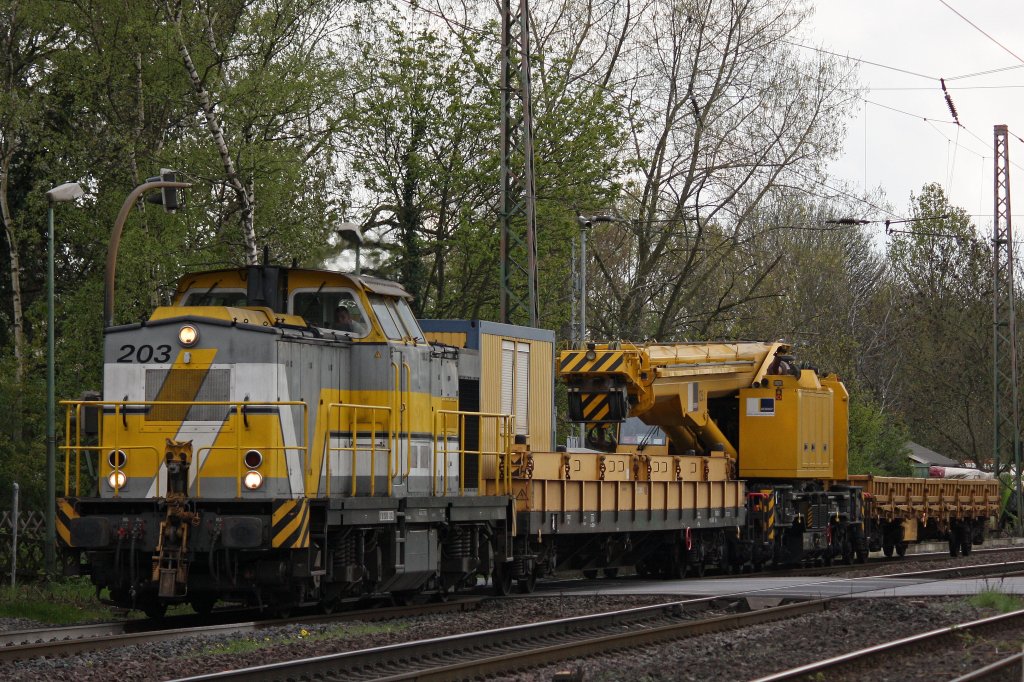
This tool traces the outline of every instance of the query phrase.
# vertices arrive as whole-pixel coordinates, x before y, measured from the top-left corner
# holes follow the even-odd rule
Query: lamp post
[[[361,275],[361,246],[364,240],[360,226],[358,224],[349,222],[343,222],[338,227],[337,231],[339,235],[353,244],[355,253],[355,269],[354,271],[357,276]]]
[[[48,203],[48,238],[47,287],[47,429],[46,437],[47,461],[47,492],[45,561],[47,574],[55,573],[55,504],[56,496],[55,473],[55,389],[54,270],[54,204],[72,201],[84,195],[82,187],[77,183],[64,183],[46,192]]]
[[[581,214],[576,217],[580,227],[579,278],[579,321],[578,335],[580,347],[585,347],[587,336],[586,330],[587,316],[587,238],[588,232],[594,223],[605,222],[613,222],[614,218],[607,215],[586,216]],[[587,423],[580,423],[579,430],[580,447],[585,446]]]

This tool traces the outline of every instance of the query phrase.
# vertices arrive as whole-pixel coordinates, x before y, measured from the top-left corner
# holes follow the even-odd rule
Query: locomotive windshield
[[[389,339],[400,340],[404,338],[423,339],[423,334],[410,308],[405,300],[388,298],[378,295],[370,295],[370,302],[385,334]]]
[[[354,292],[348,289],[334,288],[324,288],[315,290],[300,290],[293,293],[292,306],[293,313],[305,319],[308,324],[318,327],[346,332],[358,337],[363,337],[369,332],[370,326]]]
[[[244,289],[230,288],[221,289],[212,287],[206,288],[199,287],[191,289],[184,296],[182,306],[216,306],[243,307],[248,305],[247,293]]]

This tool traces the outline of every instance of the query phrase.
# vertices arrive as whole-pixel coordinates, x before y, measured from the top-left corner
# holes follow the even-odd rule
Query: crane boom
[[[589,344],[586,348],[561,352],[558,373],[568,386],[570,420],[594,425],[618,423],[633,415],[649,425],[660,427],[668,436],[672,453],[721,453],[738,462],[741,477],[845,478],[847,463],[847,393],[837,376],[819,377],[815,369],[798,369],[789,354],[791,345],[779,342],[644,344]]]

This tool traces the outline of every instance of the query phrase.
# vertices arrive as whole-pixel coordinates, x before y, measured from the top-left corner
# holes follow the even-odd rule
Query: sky
[[[924,183],[939,182],[954,204],[968,210],[981,234],[991,236],[993,205],[993,126],[1006,123],[1010,134],[1010,195],[1015,237],[1024,230],[1024,142],[1012,136],[1024,137],[1024,0],[812,0],[816,10],[809,27],[807,43],[848,57],[869,61],[890,68],[860,63],[858,80],[868,89],[848,125],[844,154],[831,165],[831,173],[859,189],[882,190],[897,216],[908,216],[911,192],[918,193]],[[954,125],[938,79],[944,78],[963,128]],[[895,218],[865,207],[865,218]],[[951,7],[990,36],[986,36],[954,12]],[[986,75],[970,75],[1009,67],[1018,67]]]

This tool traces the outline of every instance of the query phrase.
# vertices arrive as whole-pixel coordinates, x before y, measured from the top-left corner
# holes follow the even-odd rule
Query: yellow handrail
[[[411,368],[409,364],[403,360],[402,365],[406,372],[406,379],[405,390],[403,393],[403,399],[401,419],[405,428],[407,461],[407,480],[411,467],[411,458],[412,454],[411,449],[411,405],[412,399],[411,376]]]
[[[358,416],[361,410],[370,411],[370,496],[375,495],[375,468],[377,448],[377,436],[378,412],[384,413],[388,424],[392,424],[392,408],[388,406],[347,403],[328,403],[328,439],[325,495],[330,496],[330,480],[331,476],[330,455],[334,452],[350,452],[352,477],[351,496],[357,496],[357,455],[359,451],[358,432],[359,421]],[[331,412],[338,411],[338,431],[341,432],[342,410],[350,410],[349,431],[351,435],[351,447],[330,447],[330,434]],[[393,491],[394,461],[393,456],[395,440],[393,430],[387,428],[387,492],[390,497]]]
[[[502,494],[511,489],[510,455],[512,440],[512,416],[507,414],[476,412],[453,410],[438,410],[435,414],[433,437],[435,454],[433,459],[432,476],[432,494],[437,495],[438,464],[437,449],[441,450],[443,457],[441,494],[448,495],[448,457],[452,452],[449,447],[448,436],[453,430],[458,434],[459,445],[455,453],[459,458],[460,479],[459,484],[459,495],[465,495],[465,459],[467,455],[473,454],[477,455],[479,464],[477,478],[477,486],[480,490],[485,482],[484,469],[484,455],[495,457],[494,481],[497,493]],[[466,450],[465,445],[465,430],[466,418],[480,418],[479,438],[476,450]],[[483,440],[486,429],[482,427],[485,421],[493,421],[495,425],[493,433],[493,447],[487,449]],[[456,418],[456,426],[454,430],[449,424],[452,418]],[[443,444],[439,445],[438,438],[443,439]]]
[[[240,455],[251,448],[266,452],[298,450],[304,458],[308,458],[309,438],[308,405],[303,401],[85,401],[60,401],[66,407],[65,444],[59,448],[65,452],[65,495],[70,494],[70,454],[75,451],[76,485],[76,495],[81,494],[81,453],[95,451],[99,460],[102,451],[148,451],[153,453],[155,462],[150,469],[156,472],[156,497],[161,495],[159,470],[161,463],[159,449],[153,445],[138,445],[124,446],[119,443],[121,432],[129,429],[124,408],[138,406],[144,407],[177,406],[223,406],[233,408],[230,423],[235,432],[235,443],[233,447],[219,446],[204,447],[195,453],[195,475],[196,497],[201,497],[202,470],[200,452],[211,452],[215,450],[233,451]],[[242,431],[249,428],[245,421],[245,407],[301,407],[303,415],[302,444],[280,446],[250,442],[242,443]],[[83,408],[92,406],[102,411],[106,407],[113,407],[113,428],[105,428],[106,419],[98,419],[98,444],[94,446],[82,445],[81,421]],[[236,468],[236,496],[241,497],[242,467],[242,457],[238,456]],[[275,477],[280,473],[280,460],[276,457],[273,465]],[[72,436],[71,420],[73,410],[76,418],[76,425]],[[113,496],[120,497],[120,489],[114,489]],[[121,471],[120,465],[115,465],[114,471]],[[119,421],[124,425],[120,429],[116,426]]]

